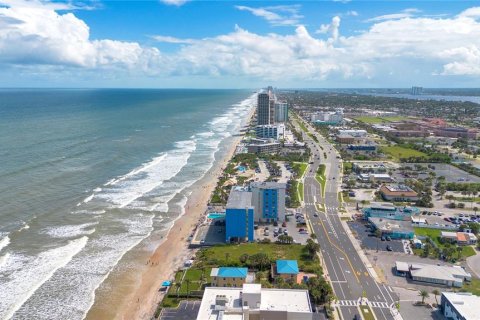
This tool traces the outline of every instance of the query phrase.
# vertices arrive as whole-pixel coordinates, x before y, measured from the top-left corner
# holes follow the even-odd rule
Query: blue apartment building
[[[269,222],[278,221],[285,221],[285,195],[286,185],[282,183],[270,182],[255,182],[250,185],[252,193],[252,204],[255,209],[255,221]]]
[[[233,187],[229,196],[226,208],[226,215],[225,219],[226,225],[226,237],[225,241],[228,243],[233,242],[254,241],[254,208],[252,205],[252,192],[251,192],[244,188],[238,187]]]

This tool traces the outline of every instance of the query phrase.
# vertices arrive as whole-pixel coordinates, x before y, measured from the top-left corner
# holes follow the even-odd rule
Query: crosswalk
[[[360,304],[361,299],[357,300],[339,300],[337,304],[338,306],[351,307],[359,306]],[[389,304],[386,302],[382,302],[368,301],[367,304],[368,305],[374,308],[390,308]]]

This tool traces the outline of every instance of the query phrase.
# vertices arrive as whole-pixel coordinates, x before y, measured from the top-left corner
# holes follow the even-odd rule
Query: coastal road
[[[338,302],[338,306],[344,320],[354,319],[355,315],[359,313],[358,307],[360,300],[364,297],[368,298],[369,304],[377,319],[394,319],[390,309],[398,299],[391,288],[374,280],[371,276],[346,232],[342,224],[339,214],[339,207],[338,192],[341,181],[341,159],[332,145],[312,128],[307,125],[308,130],[318,139],[318,143],[304,133],[304,139],[312,153],[312,160],[304,180],[304,197],[305,211],[309,218],[321,248],[321,253]],[[316,171],[321,163],[326,165],[325,174],[327,181],[325,190],[322,194],[321,186],[315,178]],[[317,207],[317,204],[323,204],[322,208]],[[327,157],[323,157],[325,152]]]

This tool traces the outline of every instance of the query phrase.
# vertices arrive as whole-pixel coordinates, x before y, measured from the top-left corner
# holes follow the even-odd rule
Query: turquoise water
[[[211,219],[214,219],[225,218],[225,213],[209,213],[207,217]]]
[[[196,182],[225,151],[234,134],[238,133],[243,119],[251,107],[250,92],[237,90],[13,90],[2,89],[0,96],[0,319],[12,317],[16,319],[82,319],[94,300],[95,292],[111,272],[135,268],[134,262],[122,260],[124,254],[134,248],[151,250],[150,239],[159,238],[172,226],[172,221],[183,213],[187,197]]]
[[[245,173],[246,169],[244,166],[238,166],[237,169],[238,171],[243,173],[244,171]]]

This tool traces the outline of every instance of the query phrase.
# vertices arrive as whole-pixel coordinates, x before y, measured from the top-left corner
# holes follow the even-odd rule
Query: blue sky
[[[128,1],[54,2],[35,0],[0,0],[0,86],[5,87],[236,87],[260,87],[270,84],[280,87],[407,87],[414,85],[429,87],[475,87],[480,81],[480,3],[476,1],[197,1],[172,0],[158,1]]]

